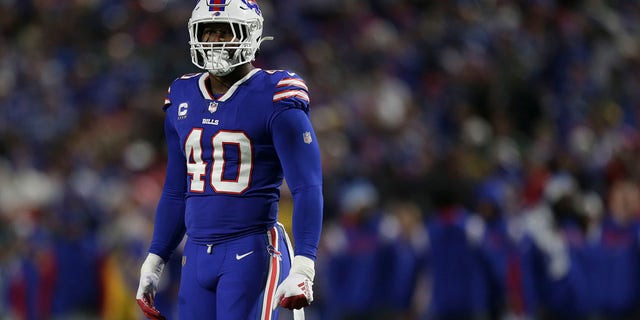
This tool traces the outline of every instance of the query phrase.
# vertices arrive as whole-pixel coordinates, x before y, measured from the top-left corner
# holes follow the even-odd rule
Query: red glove
[[[279,305],[288,309],[300,309],[309,305],[313,300],[313,293],[312,286],[315,273],[313,260],[303,256],[295,256],[292,265],[290,272],[286,279],[279,285],[276,291],[273,308],[275,310]]]
[[[150,294],[144,294],[142,299],[137,299],[137,302],[144,314],[148,319],[157,320],[166,320],[166,318],[154,307],[154,303],[153,298]]]
[[[157,291],[158,285],[165,263],[162,258],[150,252],[142,265],[140,273],[141,275],[136,297],[137,302],[143,312],[148,319],[157,320],[163,320],[167,319],[154,307],[154,298]]]

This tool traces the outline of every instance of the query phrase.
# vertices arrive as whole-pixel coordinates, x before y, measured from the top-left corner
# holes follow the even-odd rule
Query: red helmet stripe
[[[224,11],[225,7],[224,8],[225,2],[227,0],[212,0],[210,3],[209,7],[209,11]]]

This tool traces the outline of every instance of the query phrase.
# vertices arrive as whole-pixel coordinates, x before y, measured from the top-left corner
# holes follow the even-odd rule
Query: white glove
[[[280,284],[276,290],[274,302],[272,308],[275,310],[279,305],[288,309],[300,309],[309,305],[313,300],[313,292],[312,287],[315,274],[314,261],[304,256],[295,256],[292,262],[292,266],[289,274],[285,280]]]
[[[160,278],[162,274],[165,264],[164,260],[159,256],[150,252],[142,265],[140,272],[140,280],[138,289],[136,295],[136,301],[147,318],[164,320],[166,318],[154,307],[154,300]]]

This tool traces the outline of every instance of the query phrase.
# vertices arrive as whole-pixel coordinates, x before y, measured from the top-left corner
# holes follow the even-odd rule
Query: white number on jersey
[[[207,163],[202,160],[202,150],[201,141],[203,130],[202,128],[194,128],[187,137],[185,144],[185,154],[187,161],[187,172],[191,177],[190,192],[204,192],[205,183],[203,179],[206,173],[206,169]]]
[[[252,149],[251,142],[244,132],[226,131],[220,131],[211,138],[213,165],[212,163],[210,178],[210,184],[214,191],[218,193],[224,193],[239,194],[245,191],[249,187],[250,181],[250,174],[252,170]],[[185,143],[185,154],[187,158],[187,172],[191,177],[190,191],[200,193],[204,192],[205,183],[203,178],[206,174],[207,162],[203,161],[202,154],[202,128],[194,128],[188,136]],[[225,146],[235,146],[238,150],[237,169],[237,173],[234,180],[224,180],[225,163],[224,150]]]

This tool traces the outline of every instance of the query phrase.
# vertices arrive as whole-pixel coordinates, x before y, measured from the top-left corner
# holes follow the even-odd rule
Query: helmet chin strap
[[[223,76],[227,75],[232,72],[235,68],[235,66],[232,66],[231,60],[229,56],[229,51],[223,49],[223,50],[206,50],[205,68],[210,73],[215,76]]]

